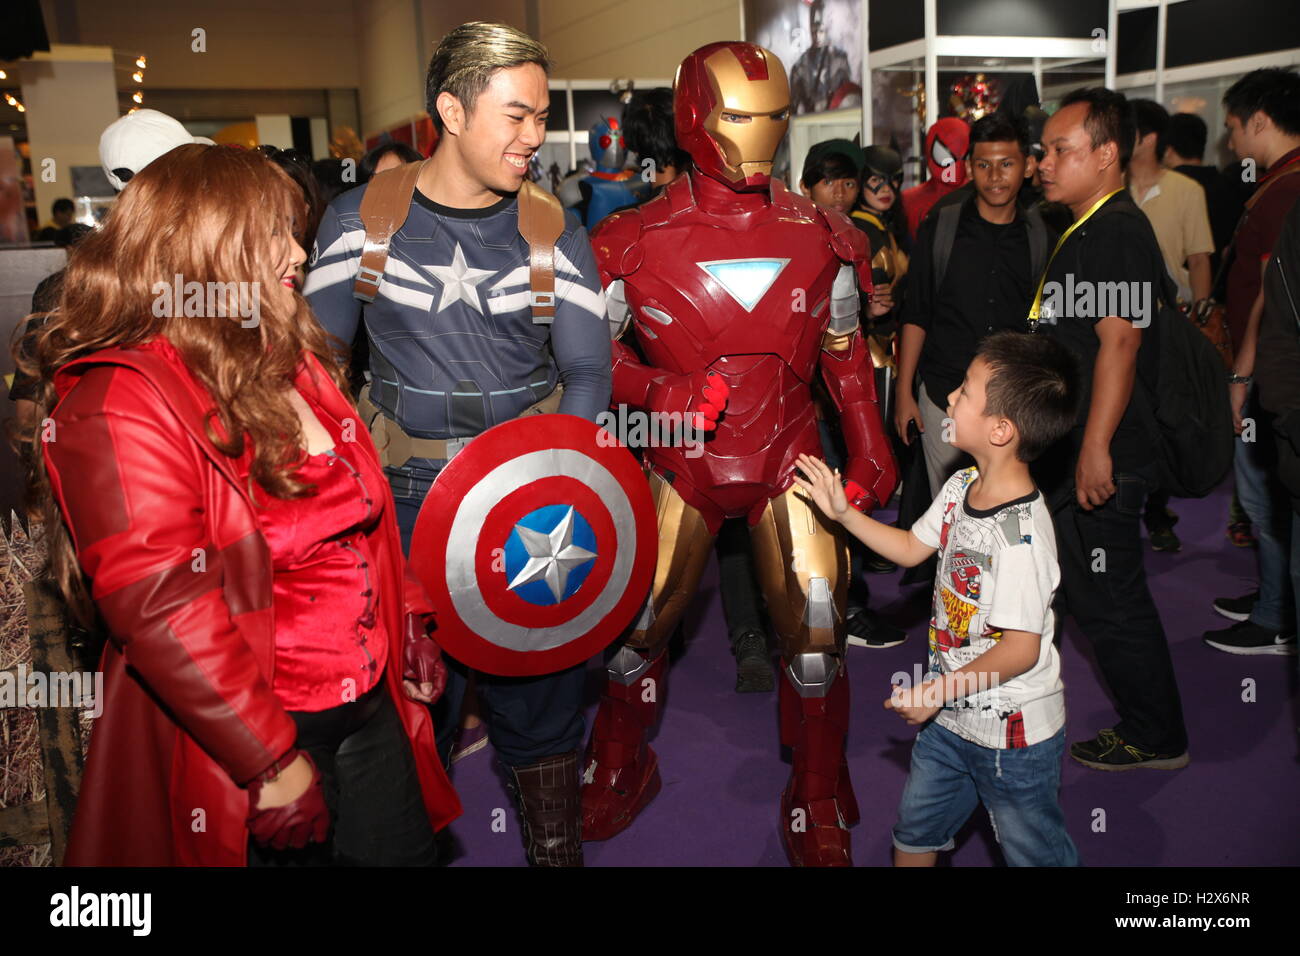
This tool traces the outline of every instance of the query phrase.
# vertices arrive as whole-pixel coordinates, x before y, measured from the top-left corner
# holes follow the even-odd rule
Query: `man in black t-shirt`
[[[1164,632],[1146,581],[1139,527],[1144,499],[1154,485],[1153,441],[1141,424],[1140,407],[1155,376],[1157,295],[1166,269],[1153,231],[1124,188],[1124,172],[1137,135],[1132,110],[1124,96],[1102,87],[1069,93],[1044,130],[1045,155],[1040,167],[1046,198],[1069,205],[1075,221],[1051,259],[1030,320],[1039,332],[1055,336],[1079,358],[1082,384],[1079,420],[1070,435],[1052,450],[1035,473],[1052,506],[1061,568],[1061,591],[1071,613],[1094,648],[1096,660],[1115,699],[1121,721],[1092,740],[1071,744],[1071,756],[1086,766],[1110,771],[1138,768],[1176,769],[1188,763],[1186,734],[1178,689]]]
[[[1037,212],[1018,207],[1018,189],[1034,168],[1021,132],[1005,114],[995,113],[976,121],[971,132],[971,156],[966,160],[971,183],[939,201],[919,227],[908,276],[908,295],[903,305],[894,421],[900,438],[907,443],[909,422],[917,422],[932,495],[936,495],[965,457],[952,443],[945,425],[948,395],[959,387],[981,339],[1000,330],[1025,331],[1024,319],[1038,276],[1031,274],[1031,232],[1039,230],[1038,243],[1046,245],[1046,230]],[[951,203],[962,204],[941,280],[937,275],[936,252],[941,212]],[[919,369],[920,393],[912,387]]]

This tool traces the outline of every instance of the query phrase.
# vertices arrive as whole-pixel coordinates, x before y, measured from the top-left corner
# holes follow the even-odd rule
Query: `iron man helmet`
[[[679,66],[674,83],[674,110],[675,130],[679,146],[689,153],[699,171],[738,191],[766,189],[770,183],[774,155],[787,130],[790,113],[790,91],[784,66],[772,52],[753,44],[738,42],[720,42],[707,45],[688,55]]]

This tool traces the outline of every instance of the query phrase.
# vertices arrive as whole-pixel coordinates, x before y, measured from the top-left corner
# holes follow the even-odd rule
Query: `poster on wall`
[[[744,0],[746,39],[774,52],[782,61],[789,76],[794,113],[801,114],[861,106],[862,68],[861,27],[861,0]]]

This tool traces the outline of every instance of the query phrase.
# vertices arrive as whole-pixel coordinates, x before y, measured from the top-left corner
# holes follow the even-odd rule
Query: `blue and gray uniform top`
[[[366,233],[359,213],[363,187],[339,195],[325,211],[311,256],[304,293],[319,322],[329,332],[350,345],[363,318],[370,351],[370,400],[414,438],[449,439],[472,436],[515,417],[564,383],[560,412],[593,420],[608,407],[611,392],[610,341],[604,299],[587,233],[572,213],[565,213],[565,230],[555,245],[555,318],[535,323],[530,306],[528,246],[518,232],[517,199],[512,195],[485,209],[463,210],[438,205],[417,191],[407,221],[393,238],[377,299],[367,306],[352,295]],[[445,461],[413,458],[400,468],[386,468],[395,496],[422,499]]]

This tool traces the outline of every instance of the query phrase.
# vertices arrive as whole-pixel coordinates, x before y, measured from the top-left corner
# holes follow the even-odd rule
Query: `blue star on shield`
[[[550,505],[528,513],[516,524],[505,544],[505,573],[509,581],[508,588],[530,603],[537,605],[553,605],[561,603],[576,593],[586,579],[597,557],[594,534],[588,522],[571,505]]]

